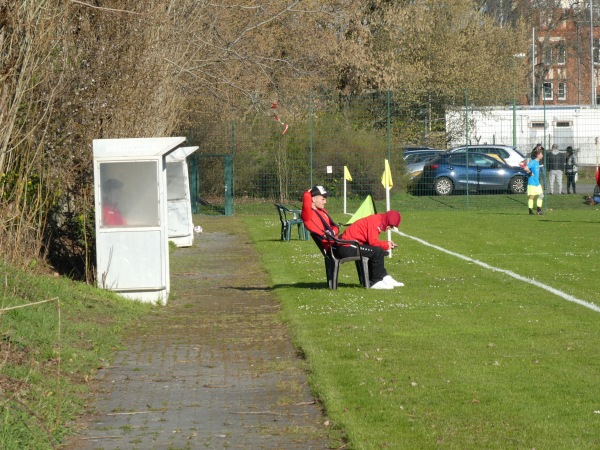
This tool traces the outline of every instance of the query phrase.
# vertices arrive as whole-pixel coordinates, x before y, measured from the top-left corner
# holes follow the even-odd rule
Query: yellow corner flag
[[[368,216],[376,213],[375,203],[371,195],[369,194],[354,214],[345,225],[349,225],[353,223],[357,220]]]
[[[386,158],[385,163],[385,169],[381,181],[384,187],[384,188],[389,189],[393,187],[393,182],[392,180],[390,168],[388,160]]]
[[[347,166],[344,166],[344,179],[348,181],[352,181],[352,178],[348,169]]]

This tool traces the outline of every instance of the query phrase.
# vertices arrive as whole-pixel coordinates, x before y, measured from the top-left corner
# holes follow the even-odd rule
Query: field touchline
[[[530,278],[522,276],[509,270],[501,269],[463,255],[451,251],[435,245],[416,237],[408,235],[399,231],[394,231],[399,235],[413,240],[440,251],[488,269],[508,275],[516,279],[533,285],[546,290],[564,299],[578,304],[597,312],[600,312],[600,307],[594,304],[582,300]]]

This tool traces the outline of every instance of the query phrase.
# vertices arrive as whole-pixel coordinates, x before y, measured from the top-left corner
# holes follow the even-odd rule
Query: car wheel
[[[434,188],[437,195],[448,195],[452,192],[453,188],[453,184],[451,180],[449,178],[443,177],[436,180],[435,180],[434,184]]]
[[[511,180],[509,184],[509,191],[513,194],[521,194],[526,192],[526,181],[524,177],[520,176],[516,176],[511,179]]]

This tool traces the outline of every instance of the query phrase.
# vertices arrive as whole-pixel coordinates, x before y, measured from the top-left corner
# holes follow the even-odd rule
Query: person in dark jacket
[[[576,193],[576,187],[577,167],[578,167],[576,159],[573,148],[569,145],[566,150],[567,154],[565,165],[565,172],[567,180],[567,194],[571,194],[571,187],[574,195]]]

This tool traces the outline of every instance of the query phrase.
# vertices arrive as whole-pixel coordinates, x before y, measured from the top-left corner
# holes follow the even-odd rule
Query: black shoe
[[[532,209],[529,209],[529,215],[534,215],[534,213]]]
[[[542,210],[540,209],[538,209],[536,213],[538,215],[542,215],[544,214]]]

